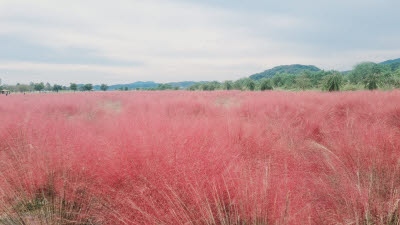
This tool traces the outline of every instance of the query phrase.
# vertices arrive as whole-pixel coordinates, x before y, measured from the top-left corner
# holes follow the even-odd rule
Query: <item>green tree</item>
[[[234,85],[232,81],[228,80],[230,81],[224,81],[223,85],[223,89],[226,90],[232,90]]]
[[[276,75],[272,78],[273,85],[276,87],[293,88],[295,84],[295,80],[297,76],[293,74],[281,73]]]
[[[74,91],[74,92],[77,91],[78,87],[79,86],[75,83],[70,83],[70,89]]]
[[[81,90],[86,91],[92,91],[93,89],[93,85],[91,84],[86,84],[82,86],[81,85]]]
[[[51,84],[47,82],[44,89],[47,91],[51,91],[52,89],[52,88]]]
[[[304,75],[300,75],[295,78],[295,86],[300,89],[305,90],[312,87],[311,79]]]
[[[35,83],[34,86],[34,90],[36,91],[40,91],[44,89],[45,87],[43,82],[39,83]]]
[[[245,81],[245,86],[248,90],[253,91],[255,90],[256,84],[257,83],[253,82],[255,81],[249,78],[248,77]]]
[[[221,86],[219,82],[215,81],[211,81],[213,82],[202,83],[200,86],[200,89],[204,91],[213,91],[217,89],[220,89]]]
[[[102,91],[106,91],[108,89],[108,85],[106,84],[101,84],[100,88]]]
[[[348,76],[350,83],[354,84],[358,84],[364,82],[364,79],[369,75],[373,73],[373,69],[376,64],[371,62],[366,62],[356,65],[354,68],[349,74]]]
[[[19,84],[21,85],[17,85],[16,90],[16,91],[21,92],[27,92],[32,90],[31,86],[24,84]]]
[[[62,90],[62,86],[60,85],[54,84],[53,87],[53,91],[57,92],[58,94],[59,90]]]
[[[190,87],[186,88],[191,91],[200,90],[201,88],[201,83],[197,83],[193,85],[191,85]]]
[[[326,76],[334,74],[339,73],[338,71],[327,71],[321,70],[319,71],[310,71],[307,75],[308,79],[309,77],[311,81],[313,87],[317,87],[321,85],[320,84],[324,82],[324,79]]]
[[[157,88],[157,90],[169,90],[173,89],[173,86],[170,84],[159,84]]]
[[[332,74],[325,77],[323,87],[323,89],[330,91],[330,92],[335,91],[339,91],[341,88],[343,84],[343,75],[337,72],[337,73]]]
[[[260,90],[263,91],[268,90],[272,90],[273,88],[272,82],[271,79],[267,78],[263,78],[262,80],[261,78],[260,85]]]
[[[400,68],[398,69],[392,73],[393,85],[396,88],[400,88]]]
[[[201,86],[201,90],[205,91],[209,91],[213,90],[213,87],[208,83],[203,83]]]
[[[374,64],[370,70],[363,79],[363,82],[366,88],[370,90],[372,90],[377,89],[379,84],[381,83],[383,79],[382,75],[384,71],[384,67],[378,64]]]
[[[238,90],[243,90],[245,85],[244,84],[245,79],[241,78],[243,79],[236,80],[233,84],[233,89]]]
[[[379,78],[377,74],[368,74],[364,79],[363,81],[366,88],[370,90],[373,90],[378,88]]]
[[[396,74],[396,70],[391,71],[393,70],[391,68],[389,65],[385,65],[382,69],[382,70],[380,74],[380,79],[379,79],[381,84],[387,87],[396,87],[396,81],[397,79]]]
[[[272,78],[273,85],[276,87],[281,87],[285,84],[284,83],[285,74],[277,73],[279,74],[277,74],[274,76]]]
[[[217,81],[213,81],[209,83],[210,85],[210,89],[213,90],[221,89],[221,83]]]

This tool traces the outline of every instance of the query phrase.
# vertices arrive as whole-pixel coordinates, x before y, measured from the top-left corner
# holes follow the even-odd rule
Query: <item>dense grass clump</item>
[[[372,91],[344,93],[296,92],[143,92],[113,92],[13,95],[0,97],[0,224],[251,224],[399,224],[400,176],[400,91],[380,92]]]

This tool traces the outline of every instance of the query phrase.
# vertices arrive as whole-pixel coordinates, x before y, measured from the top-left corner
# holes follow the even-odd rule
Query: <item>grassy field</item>
[[[400,176],[400,91],[367,91],[332,93],[271,91],[267,92],[188,92],[184,91],[146,92],[135,91],[51,94],[0,95],[0,224],[211,224],[399,224]]]

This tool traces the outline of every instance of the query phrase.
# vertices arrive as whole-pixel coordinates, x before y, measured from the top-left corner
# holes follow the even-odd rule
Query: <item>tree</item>
[[[339,73],[335,73],[330,75],[329,75],[325,77],[323,87],[323,89],[330,91],[330,92],[335,91],[339,91],[341,88],[343,84],[343,75]]]
[[[272,90],[273,88],[273,87],[271,79],[267,78],[263,78],[260,82],[260,90],[263,91],[268,90]]]
[[[379,78],[379,74],[368,74],[364,79],[363,81],[365,86],[368,90],[374,90],[378,88]]]
[[[393,87],[398,88],[400,88],[400,68],[398,69],[394,71],[393,70],[392,77],[392,83]]]
[[[373,69],[376,64],[371,62],[365,62],[357,65],[354,68],[349,74],[348,76],[351,83],[353,84],[357,84],[363,82],[366,77],[371,74]]]
[[[91,91],[93,89],[93,85],[91,84],[86,84],[82,86],[81,85],[81,90],[86,91]]]
[[[52,89],[52,88],[51,84],[47,82],[44,89],[47,91],[51,91]]]
[[[102,91],[106,91],[108,89],[108,85],[105,84],[101,84],[100,88]]]
[[[238,79],[240,80],[236,80],[233,84],[233,89],[238,90],[243,90],[244,86],[244,79]]]
[[[74,91],[74,92],[78,89],[78,85],[75,83],[70,83],[70,89]]]
[[[24,84],[19,84],[21,85],[17,85],[16,90],[16,91],[21,92],[26,92],[31,91],[31,86]]]
[[[208,91],[212,89],[210,85],[208,84],[210,83],[203,83],[201,86],[201,90],[206,91]]]
[[[284,74],[279,73],[277,74],[274,76],[273,75],[272,81],[274,86],[277,87],[282,87],[284,84]]]
[[[223,85],[223,89],[226,90],[232,90],[233,88],[233,82],[231,81],[224,81]]]
[[[338,71],[327,71],[321,70],[319,71],[315,71],[317,72],[312,71],[304,72],[304,73],[311,81],[311,83],[313,87],[317,87],[322,83],[324,82],[324,78],[329,75],[339,73]]]
[[[157,86],[157,90],[169,90],[173,89],[173,86],[169,84],[160,84]]]
[[[217,81],[211,81],[213,82],[209,82],[210,88],[210,90],[214,90],[221,89],[221,83],[220,83]]]
[[[34,90],[36,91],[40,91],[44,89],[45,87],[43,82],[39,83],[35,83],[34,86]]]
[[[374,64],[369,72],[364,78],[363,81],[364,84],[367,89],[372,90],[377,89],[379,84],[382,82],[382,78],[381,76],[384,71],[384,67],[378,64]]]
[[[58,94],[59,90],[62,90],[62,86],[60,85],[54,84],[53,87],[53,91],[57,92]]]
[[[256,84],[255,83],[252,79],[248,78],[245,80],[245,85],[248,90],[252,91],[256,90],[255,89]]]
[[[295,77],[295,83],[296,87],[301,89],[304,90],[312,87],[311,79],[303,75],[302,75]]]
[[[211,81],[213,82],[202,83],[200,84],[199,89],[205,91],[213,91],[217,89],[220,89],[221,87],[220,83],[216,81]]]
[[[297,76],[293,74],[281,73],[276,75],[272,78],[272,81],[275,87],[293,88],[295,81],[295,80]]]
[[[201,83],[197,83],[193,85],[191,85],[190,87],[186,88],[191,91],[199,90],[201,87]]]

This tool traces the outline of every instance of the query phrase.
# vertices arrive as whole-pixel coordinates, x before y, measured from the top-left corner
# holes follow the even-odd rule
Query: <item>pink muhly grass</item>
[[[310,92],[239,92],[235,91],[197,92],[174,91],[158,92],[107,92],[56,94],[37,94],[0,96],[0,224],[256,224],[399,224],[400,176],[400,92],[352,92],[332,93]]]

